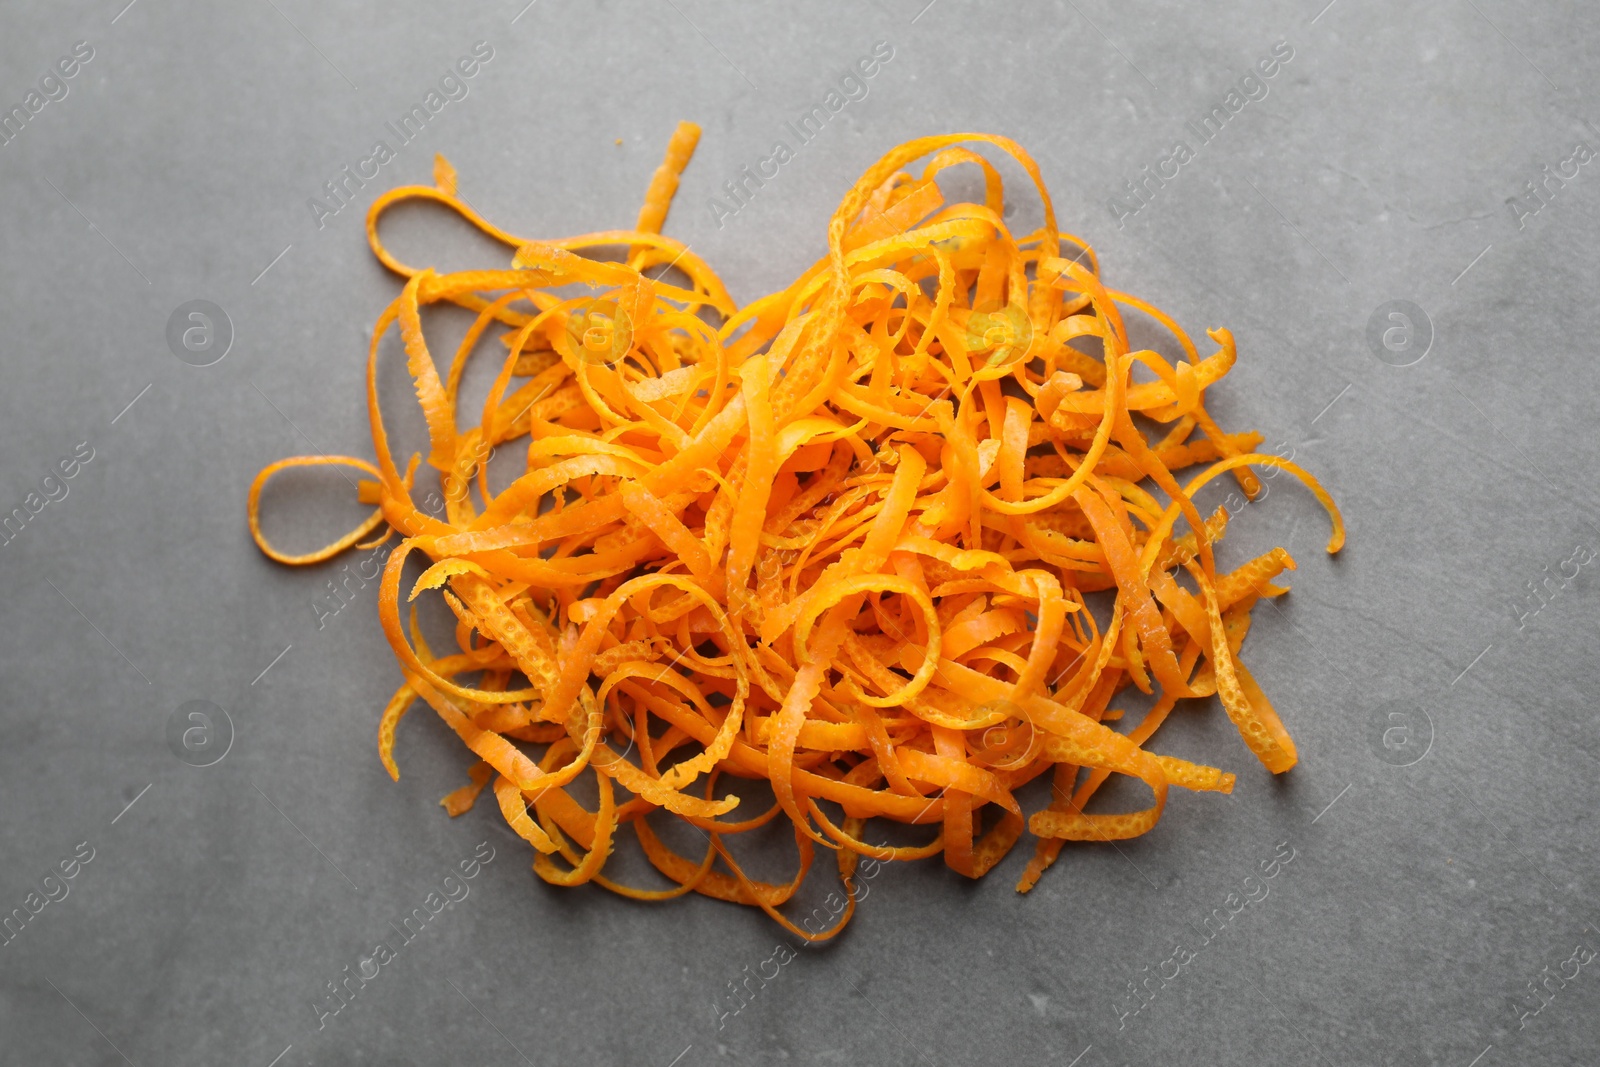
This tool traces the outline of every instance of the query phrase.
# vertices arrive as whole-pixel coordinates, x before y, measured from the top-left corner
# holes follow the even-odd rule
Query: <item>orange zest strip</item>
[[[259,514],[261,492],[273,475],[284,469],[306,466],[349,466],[377,477],[380,473],[371,463],[352,457],[319,455],[290,457],[270,464],[259,473],[253,481],[248,495],[247,512],[250,532],[259,549],[274,561],[288,565],[306,565],[321,562],[332,558],[358,542],[385,520],[381,507],[354,529],[323,548],[310,553],[295,555],[282,553],[270,544],[261,530]],[[362,499],[363,504],[377,501]],[[358,486],[358,496],[365,497]]]
[[[692,122],[679,122],[668,144],[663,162],[654,172],[634,229],[646,233],[660,233],[665,222],[671,202],[677,190],[680,177],[698,144],[701,133],[700,127]]]

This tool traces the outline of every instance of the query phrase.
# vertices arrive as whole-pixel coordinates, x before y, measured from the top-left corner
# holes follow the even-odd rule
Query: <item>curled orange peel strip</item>
[[[285,554],[268,542],[260,526],[260,496],[268,481],[280,471],[295,467],[326,466],[348,466],[377,477],[380,472],[368,462],[354,457],[317,455],[290,457],[272,463],[259,472],[250,487],[247,503],[248,524],[252,537],[260,550],[274,561],[288,565],[308,565],[328,560],[354,545],[384,521],[383,508],[378,508],[357,527],[323,548],[304,554]],[[363,504],[376,501],[362,499]],[[358,487],[358,496],[365,496]]]

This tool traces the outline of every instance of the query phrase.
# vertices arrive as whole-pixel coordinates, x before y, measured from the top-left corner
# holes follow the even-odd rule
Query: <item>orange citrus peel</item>
[[[854,914],[856,860],[943,857],[958,873],[981,877],[1029,830],[1040,839],[1018,889],[1030,889],[1067,840],[1112,841],[1149,832],[1173,787],[1229,793],[1235,775],[1144,748],[1180,699],[1218,696],[1248,749],[1274,774],[1296,763],[1294,742],[1237,654],[1253,606],[1295,562],[1280,548],[1231,572],[1217,572],[1213,552],[1229,514],[1202,518],[1192,498],[1211,478],[1231,471],[1249,498],[1260,490],[1251,466],[1280,469],[1307,485],[1332,518],[1331,553],[1344,543],[1333,499],[1304,469],[1252,450],[1260,434],[1225,434],[1205,411],[1205,395],[1237,360],[1232,336],[1217,329],[1209,357],[1162,311],[1103,285],[1093,249],[1059,229],[1037,164],[1012,140],[978,133],[922,138],[891,150],[852,187],[827,226],[828,252],[785,289],[738,308],[709,265],[659,230],[701,131],[681,123],[632,229],[529,241],[492,226],[456,194],[456,171],[440,157],[433,186],[400,187],[378,198],[367,215],[372,250],[406,285],[377,323],[368,356],[368,403],[377,464],[346,457],[292,457],[265,468],[249,491],[249,528],[264,553],[287,565],[326,561],[385,522],[403,538],[382,575],[378,614],[406,679],[380,718],[380,758],[393,777],[395,727],[414,700],[425,700],[474,753],[469,783],[442,801],[457,816],[490,784],[507,824],[536,850],[535,872],[554,885],[596,884],[640,900],[695,893],[758,907],[804,940],[832,938]],[[325,463],[369,474],[357,496],[377,510],[357,528],[319,551],[291,556],[269,545],[259,524],[261,486],[282,468]],[[393,205],[421,200],[446,207],[512,251],[509,268],[441,274],[404,265],[378,239],[378,221]],[[397,467],[378,402],[379,343],[396,326],[430,437],[427,453]],[[792,823],[800,870],[784,885],[751,879],[728,842],[782,814]],[[798,893],[818,845],[836,852],[847,900],[828,929],[797,926],[778,909]],[[402,611],[401,571],[414,551],[429,561],[408,596],[437,591],[456,618],[459,653],[437,658]],[[1043,226],[1019,239],[1005,225],[1002,175],[971,143],[999,148],[1031,177],[1043,206]],[[476,427],[459,412],[463,366],[496,334],[506,350]],[[424,310],[443,302],[477,315],[443,377],[424,330]],[[625,828],[671,889],[626,887],[602,873]],[[1113,772],[1141,780],[1153,800],[1135,813],[1086,813],[1091,796]],[[1182,358],[1130,350],[1124,311],[1147,316],[1172,334]],[[646,820],[660,811],[689,823],[707,844],[697,859],[673,852]],[[985,203],[947,203],[934,177],[953,166],[979,167]],[[768,783],[775,802],[758,816],[727,820],[741,799],[716,789],[730,777]],[[1105,726],[1123,714],[1110,703],[1131,684],[1156,702],[1129,734]],[[930,827],[931,841],[894,845],[868,841],[869,819]],[[488,456],[514,446],[527,454],[519,475],[493,491]],[[1025,814],[1017,790],[1048,773],[1056,791],[1045,809]],[[443,498],[412,496],[422,460],[440,473]],[[1204,462],[1210,468],[1183,486],[1171,472]],[[595,811],[565,789],[590,779]],[[1110,601],[1103,625],[1088,608],[1095,593]]]

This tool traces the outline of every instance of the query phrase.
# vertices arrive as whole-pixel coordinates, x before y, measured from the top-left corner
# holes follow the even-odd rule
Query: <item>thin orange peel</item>
[[[1222,574],[1212,553],[1229,520],[1225,509],[1203,520],[1192,498],[1209,480],[1231,471],[1251,499],[1260,489],[1251,467],[1277,468],[1305,484],[1331,517],[1330,554],[1342,547],[1345,528],[1331,495],[1302,467],[1252,450],[1261,435],[1225,434],[1206,411],[1205,396],[1238,358],[1231,334],[1216,329],[1208,358],[1164,312],[1102,284],[1094,249],[1060,230],[1037,164],[1009,138],[976,133],[920,138],[891,150],[853,185],[828,223],[828,252],[785,289],[739,307],[709,265],[660,228],[701,131],[680,124],[633,228],[534,242],[494,227],[458,196],[456,171],[440,156],[433,186],[404,186],[380,196],[367,215],[371,249],[406,285],[377,321],[368,355],[368,406],[377,464],[349,457],[292,457],[266,467],[248,494],[249,530],[269,558],[298,566],[330,559],[385,523],[402,538],[383,572],[378,612],[405,679],[379,720],[380,760],[395,779],[394,733],[408,706],[424,699],[474,753],[469,782],[441,802],[459,816],[489,783],[508,825],[536,850],[535,873],[555,885],[595,884],[639,900],[696,893],[760,908],[800,939],[833,938],[855,913],[855,862],[935,856],[970,878],[986,874],[1029,830],[1040,839],[1017,888],[1029,890],[1067,841],[1113,841],[1149,832],[1173,787],[1231,793],[1235,775],[1144,748],[1179,699],[1218,696],[1249,750],[1274,774],[1298,759],[1283,723],[1237,655],[1253,606],[1294,563],[1283,548]],[[261,487],[287,466],[351,466],[368,476],[357,496],[377,509],[353,531],[314,553],[286,554],[266,541],[259,519]],[[513,251],[509,268],[443,273],[406,266],[378,238],[379,219],[396,204],[440,204]],[[378,351],[396,327],[431,440],[426,456],[397,467],[378,402]],[[762,883],[745,874],[728,841],[781,815],[791,821],[801,864],[791,883]],[[835,851],[848,902],[826,930],[797,925],[778,910],[800,890],[818,845]],[[413,550],[430,560],[408,596],[437,591],[457,618],[458,653],[438,658],[401,614],[401,572]],[[971,143],[997,148],[1027,172],[1043,205],[1043,226],[1019,239],[1006,228],[1002,175]],[[478,426],[464,427],[458,410],[463,366],[497,330],[506,351]],[[442,378],[425,335],[423,309],[453,303],[478,316]],[[623,886],[603,873],[625,827],[670,889]],[[1142,780],[1153,800],[1139,812],[1086,813],[1088,801],[1113,772]],[[776,802],[763,816],[727,821],[740,797],[716,793],[726,776],[769,783]],[[1172,334],[1183,358],[1130,350],[1124,310],[1149,317]],[[979,167],[985,202],[947,204],[935,177],[952,166]],[[706,837],[699,859],[673,852],[646,819],[663,810]],[[1155,696],[1155,705],[1128,734],[1111,729],[1113,699],[1130,684]],[[527,450],[525,470],[497,493],[490,488],[488,456],[517,442]],[[924,845],[873,844],[865,828],[874,818],[933,829]],[[442,475],[443,516],[419,508],[412,487],[421,458]],[[1048,772],[1056,792],[1046,808],[1025,815],[1016,792]],[[590,776],[599,807],[589,811],[565,789]],[[1114,594],[1105,625],[1090,612],[1086,594]],[[1184,486],[1173,470],[1210,465]],[[1171,427],[1151,439],[1140,424]]]

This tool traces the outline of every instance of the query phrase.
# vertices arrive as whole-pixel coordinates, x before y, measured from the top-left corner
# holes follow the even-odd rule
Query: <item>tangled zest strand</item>
[[[1248,749],[1274,774],[1295,765],[1295,745],[1238,653],[1256,601],[1287,591],[1271,582],[1294,561],[1280,548],[1220,575],[1212,555],[1229,513],[1201,517],[1191,498],[1204,484],[1230,471],[1249,498],[1261,492],[1250,466],[1278,468],[1303,481],[1332,517],[1331,554],[1345,539],[1337,506],[1313,477],[1283,458],[1253,453],[1261,435],[1222,433],[1203,401],[1236,360],[1232,336],[1218,328],[1208,357],[1162,311],[1103,285],[1092,248],[1060,232],[1036,162],[1006,137],[963,133],[918,139],[888,152],[850,190],[829,222],[826,255],[784,289],[737,308],[715,273],[683,243],[658,232],[700,131],[686,122],[675,133],[634,228],[535,242],[498,230],[456,195],[455,171],[440,157],[433,186],[398,187],[373,203],[366,226],[375,256],[407,282],[375,324],[366,385],[377,465],[352,457],[293,457],[266,467],[249,491],[249,526],[263,553],[286,564],[326,561],[384,524],[402,537],[382,573],[379,618],[405,677],[379,722],[379,756],[393,777],[395,726],[418,697],[477,755],[468,784],[442,801],[452,816],[466,811],[488,784],[510,827],[536,849],[535,872],[561,886],[592,882],[639,900],[697,893],[759,908],[805,940],[832,938],[854,913],[856,863],[934,856],[969,878],[986,874],[1029,829],[1040,840],[1017,888],[1030,889],[1067,841],[1115,841],[1151,830],[1172,786],[1228,793],[1235,776],[1143,748],[1179,699],[1217,696]],[[322,551],[288,556],[268,544],[258,525],[261,487],[282,468],[323,463],[357,468],[370,518]],[[401,264],[377,237],[383,212],[407,200],[439,203],[513,250],[509,268],[441,274]],[[430,444],[401,471],[392,455],[378,401],[379,342],[397,325]],[[792,881],[776,885],[747,876],[726,841],[781,816],[792,823],[800,864]],[[829,929],[800,929],[780,911],[804,882],[817,844],[834,851],[848,902]],[[1018,240],[1006,228],[1000,172],[962,142],[988,142],[1016,159],[1043,199],[1043,227]],[[402,614],[402,571],[415,552],[428,562],[407,598],[435,590],[455,615],[457,652],[437,656]],[[464,429],[457,408],[463,368],[492,330],[507,349],[476,426]],[[446,301],[478,316],[442,375],[424,335],[422,309]],[[640,889],[611,882],[602,871],[626,826],[669,889]],[[1142,811],[1092,815],[1083,809],[1112,772],[1140,779],[1153,796]],[[1186,358],[1131,350],[1122,315],[1131,309],[1171,331]],[[769,781],[774,805],[739,822],[720,776]],[[704,855],[686,857],[666,845],[647,818],[662,809],[702,831]],[[946,204],[936,177],[956,165],[982,171],[984,202]],[[1130,684],[1156,700],[1135,729],[1116,732],[1112,701]],[[526,442],[526,471],[501,489],[490,487],[488,454]],[[929,828],[925,844],[871,844],[870,818]],[[412,488],[423,459],[442,479],[442,516],[418,509]],[[1016,790],[1048,772],[1054,799],[1025,817]],[[1102,625],[1084,598],[1102,590],[1113,607]],[[1183,484],[1173,470],[1207,466]]]

